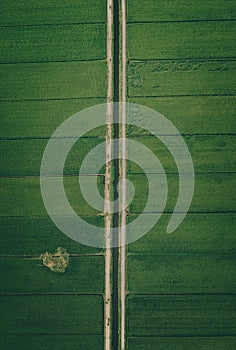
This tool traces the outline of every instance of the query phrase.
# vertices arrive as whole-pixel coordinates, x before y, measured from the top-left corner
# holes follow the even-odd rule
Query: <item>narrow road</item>
[[[127,93],[126,74],[127,54],[126,47],[127,38],[126,29],[126,0],[121,0],[121,9],[122,25],[121,32],[122,34],[121,47],[122,56],[121,60],[122,64],[121,70],[121,97],[122,101],[121,120],[121,140],[120,144],[121,154],[121,178],[122,182],[121,195],[121,208],[125,208],[120,212],[120,280],[120,305],[121,313],[120,318],[121,322],[120,327],[120,346],[121,350],[125,350],[125,310],[126,288],[126,208],[126,196],[127,190],[125,181],[127,172],[127,162],[126,160],[127,156],[126,133],[126,97]]]
[[[112,215],[110,212],[110,205],[111,169],[112,143],[112,127],[113,113],[111,105],[113,94],[112,88],[113,84],[113,0],[107,0],[107,77],[108,81],[107,94],[107,101],[106,124],[106,160],[105,179],[104,202],[105,228],[105,242],[106,246],[105,255],[105,296],[104,315],[105,335],[104,350],[111,350],[111,326],[111,308],[112,296],[111,275],[112,255],[110,246],[111,238],[110,236],[111,232]]]

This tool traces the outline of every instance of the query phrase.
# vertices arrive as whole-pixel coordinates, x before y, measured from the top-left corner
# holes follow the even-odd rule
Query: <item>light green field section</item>
[[[53,253],[59,247],[64,247],[69,254],[92,254],[101,253],[101,249],[87,246],[80,244],[77,242],[70,239],[57,228],[49,217],[0,217],[1,233],[0,255],[9,256],[38,256],[47,251],[48,252]],[[89,222],[89,223],[102,228],[104,224],[104,218],[100,216],[85,217],[81,216],[82,219]]]
[[[106,58],[106,28],[104,24],[80,24],[78,25],[66,25],[48,26],[6,27],[0,28],[0,48],[1,52],[0,57],[0,63],[6,63],[33,62],[58,61],[70,61],[104,59]]]
[[[185,136],[184,139],[187,145],[191,155],[196,173],[201,172],[236,172],[236,157],[235,153],[236,145],[236,137],[232,136],[203,136]],[[166,172],[178,172],[175,162],[167,148],[157,138],[148,136],[144,137],[133,137],[135,141],[143,144],[151,150],[155,156],[160,160]],[[153,172],[153,167],[152,160],[148,157],[142,161],[145,165],[146,172]],[[139,173],[144,171],[137,166],[138,165],[130,161],[129,166],[129,173]],[[176,150],[178,144],[179,136],[167,136],[166,138],[167,142],[176,144]],[[138,159],[138,151],[136,156]]]
[[[183,348],[191,350],[232,350],[236,345],[236,338],[234,337],[173,337],[130,337],[127,341],[129,350],[182,350]]]
[[[171,121],[177,128],[181,134],[236,134],[236,115],[235,111],[236,101],[236,96],[185,96],[179,97],[171,97],[145,98],[139,97],[133,98],[129,98],[129,102],[144,105],[157,111]],[[128,130],[128,136],[148,134],[143,130],[139,129],[139,130],[129,127]]]
[[[82,99],[84,98],[64,100],[49,100],[51,101],[44,100],[38,101],[2,102],[0,106],[1,110],[1,119],[2,127],[0,131],[0,137],[5,139],[10,138],[50,138],[56,128],[68,118],[78,112],[98,104],[105,103],[105,97],[103,98],[90,98]],[[95,129],[89,132],[89,136],[100,136],[105,135],[105,127]]]
[[[35,175],[39,176],[40,172],[40,167],[44,151],[49,140],[39,140],[31,139],[29,140],[22,140],[0,141],[0,152],[2,155],[2,165],[0,173],[1,176],[30,176]],[[65,163],[64,174],[81,174],[80,167],[84,158],[90,150],[98,145],[102,142],[105,142],[105,138],[83,138],[75,143],[68,155],[68,157]],[[87,170],[87,174],[94,174],[96,173],[93,162]],[[69,139],[60,139],[60,145],[66,144]],[[58,175],[58,170],[55,166],[54,174],[49,175]],[[58,152],[55,156],[59,157]]]
[[[85,62],[75,62],[65,63],[67,62],[28,64],[18,64],[0,65],[1,83],[0,90],[1,100],[57,99],[78,98],[89,97],[102,97],[106,96],[106,63],[101,61]]]
[[[235,37],[236,33],[236,22],[220,21],[205,21],[201,22],[188,22],[136,24],[128,24],[128,57],[131,59],[148,59],[150,60],[163,59],[204,58],[216,58],[235,57],[236,53]]]
[[[236,177],[236,173],[210,173],[208,174],[196,174],[195,179],[195,190],[192,202],[189,211],[192,212],[231,212],[236,210],[235,198],[235,194],[232,189],[235,187]],[[135,175],[129,175],[128,178],[133,184],[136,190],[134,198],[129,207],[129,211],[132,213],[140,213],[144,210],[148,196],[149,190],[146,176],[141,174],[137,174]],[[168,212],[173,210],[178,197],[178,189],[179,187],[178,174],[167,174],[168,188],[168,198],[165,210]],[[163,200],[165,192],[163,187],[156,188],[156,193],[152,193],[151,195],[156,197],[158,201]],[[158,181],[158,177],[160,180],[160,175],[156,174],[150,174],[150,183],[154,183],[154,181]],[[156,212],[156,206],[150,206],[150,212]],[[188,177],[186,175],[186,181],[188,181]]]
[[[155,335],[164,336],[219,336],[236,335],[236,325],[235,314],[236,300],[235,295],[200,295],[175,295],[177,296],[169,295],[157,296],[130,296],[126,299],[127,303],[127,311],[128,322],[127,331],[129,336],[141,335],[151,336]]]
[[[128,71],[128,93],[129,97],[155,96],[174,96],[207,95],[234,95],[236,91],[234,82],[236,77],[236,61],[196,61],[198,60],[180,61],[171,60],[169,61],[142,62],[133,62],[129,64]]]
[[[42,348],[46,350],[50,350],[54,347],[58,350],[63,350],[72,348],[76,348],[79,346],[84,350],[89,350],[93,349],[99,350],[103,350],[104,347],[103,342],[103,336],[95,335],[43,335],[39,336],[31,335],[18,335],[14,336],[2,336],[0,341],[0,345],[4,347],[5,350],[12,350],[13,348],[17,348],[27,350],[41,350]]]
[[[32,25],[51,24],[74,23],[99,22],[106,22],[106,0],[96,0],[96,7],[93,0],[80,1],[76,0],[65,1],[63,0],[54,0],[50,1],[44,0],[40,1],[34,0],[23,0],[19,1],[11,0],[2,0],[0,7],[0,21],[1,25]]]
[[[103,300],[102,296],[90,295],[92,296],[78,295],[71,296],[65,295],[28,295],[26,296],[1,296],[0,300],[2,313],[1,330],[1,334],[10,334],[15,335],[19,334],[58,335],[62,334],[89,335],[103,335]]]
[[[40,189],[40,180],[37,176],[32,178],[0,178],[1,195],[0,216],[48,216],[44,206]],[[64,177],[64,186],[67,197],[71,205],[78,215],[88,215],[88,216],[101,214],[100,212],[89,206],[83,197],[79,187],[79,180],[77,176],[73,177]],[[49,193],[51,193],[55,203],[58,203],[58,215],[65,216],[65,208],[63,204],[63,200],[60,196],[55,178],[52,177],[47,183]],[[90,186],[91,181],[97,181],[100,192],[103,193],[103,176],[85,176],[86,185]]]
[[[128,22],[142,22],[173,21],[215,20],[236,19],[236,6],[234,0],[228,0],[223,2],[220,0],[198,0],[200,1],[195,0],[191,1],[191,5],[187,0],[168,0],[164,1],[148,0],[127,0],[128,16]]]
[[[34,258],[1,258],[1,275],[4,280],[4,284],[1,285],[0,292],[2,294],[30,293],[37,294],[74,294],[88,294],[103,293],[104,287],[104,256],[91,256],[71,257],[70,261],[65,273],[53,273],[47,268],[43,266],[39,256]]]

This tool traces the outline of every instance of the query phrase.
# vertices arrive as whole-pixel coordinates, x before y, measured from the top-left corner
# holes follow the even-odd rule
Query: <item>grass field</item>
[[[2,287],[0,300],[2,313],[1,334],[1,348],[6,349],[32,350],[57,348],[62,349],[68,348],[95,349],[101,350],[104,346],[104,268],[105,263],[103,250],[85,246],[73,241],[59,231],[48,216],[42,201],[39,180],[41,159],[48,140],[57,127],[70,116],[86,108],[106,101],[107,88],[106,41],[106,0],[96,1],[96,6],[90,0],[85,2],[77,1],[17,1],[3,0],[0,6],[0,72],[1,76],[0,103],[2,126],[0,133],[0,145],[2,157],[0,178],[1,186],[1,246],[0,250]],[[66,162],[64,183],[66,192],[72,205],[82,216],[84,220],[100,227],[104,227],[104,217],[100,213],[86,205],[79,190],[78,173],[84,155],[93,147],[104,140],[105,128],[99,128],[89,133],[73,147]],[[70,261],[65,273],[54,273],[42,264],[40,256],[46,252],[54,253],[58,247],[63,247],[70,256]],[[99,191],[103,192],[103,175],[98,178]],[[55,191],[50,184],[49,191]],[[88,184],[92,178],[87,176]],[[65,213],[61,207],[63,218]]]
[[[154,0],[143,0],[142,2],[139,0],[128,0],[127,2],[128,22],[146,22],[144,23],[163,21],[179,21],[210,20],[214,20],[235,19],[236,15],[235,4],[233,0],[230,0],[223,2],[219,0],[210,0],[206,1],[202,0],[194,0],[191,2],[191,6],[184,0],[180,0],[164,1],[158,2]]]
[[[25,25],[59,24],[80,23],[102,23],[106,22],[106,1],[102,0],[96,0],[96,7],[93,0],[87,0],[86,3],[75,0],[71,0],[69,3],[62,0],[57,1],[53,0],[49,3],[47,0],[43,0],[39,2],[35,0],[23,0],[20,2],[12,0],[3,0],[1,3],[1,15],[0,20],[1,24],[6,26]]]
[[[153,0],[128,0],[128,62],[127,93],[129,102],[142,104],[157,110],[175,124],[190,150],[195,168],[195,191],[190,211],[184,221],[174,233],[167,235],[166,228],[178,196],[178,172],[174,161],[165,146],[144,130],[132,127],[128,129],[128,136],[150,148],[160,160],[167,174],[168,186],[168,199],[164,214],[156,226],[142,238],[127,248],[127,305],[126,316],[127,346],[129,350],[171,350],[176,349],[211,350],[233,349],[236,343],[235,304],[236,279],[235,270],[235,182],[235,159],[234,154],[236,137],[235,112],[235,59],[236,55],[235,30],[236,7],[233,1],[222,2],[218,1],[193,1],[189,4],[183,0],[157,2]],[[144,208],[148,193],[147,178],[136,164],[129,162],[128,177],[135,185],[136,194],[129,208],[129,221],[133,221]],[[146,158],[145,163],[148,172],[152,172],[150,176],[151,181],[159,177],[154,172],[150,160]],[[162,188],[156,194],[157,200],[162,198]],[[156,210],[154,206],[151,213],[144,214],[151,217]]]
[[[29,139],[46,138],[44,139],[50,138],[53,133],[59,125],[67,119],[67,118],[84,109],[105,102],[105,97],[99,98],[86,98],[45,100],[25,101],[6,101],[1,103],[1,115],[3,120],[2,123],[3,126],[0,131],[1,139],[20,139],[24,138]],[[104,128],[98,128],[91,131],[87,136],[98,136],[105,135]]]
[[[77,24],[75,25],[39,26],[37,28],[29,26],[13,27],[4,27],[0,33],[1,50],[0,61],[4,63],[29,62],[62,61],[89,60],[102,59],[106,59],[106,28],[105,24]]]
[[[236,138],[235,98],[236,58],[236,10],[235,1],[203,0],[188,2],[184,0],[127,0],[127,100],[155,109],[175,124],[190,150],[195,168],[195,191],[189,214],[174,233],[167,234],[166,229],[178,196],[179,182],[176,165],[169,152],[163,144],[143,129],[128,127],[127,136],[147,146],[160,160],[167,174],[168,188],[168,200],[161,220],[143,237],[126,248],[126,350],[233,350],[236,346],[236,311],[235,239],[236,208],[235,204],[236,164],[235,152]],[[45,147],[54,130],[70,116],[84,109],[107,101],[107,4],[105,0],[69,1],[3,0],[0,5],[0,108],[1,112],[0,149],[2,157],[0,172],[1,277],[0,298],[2,319],[0,347],[5,350],[73,349],[104,350],[105,268],[105,250],[83,245],[71,240],[54,225],[44,206],[40,189],[40,166]],[[86,221],[99,227],[104,227],[104,215],[86,203],[79,188],[79,176],[83,176],[88,186],[96,178],[100,194],[104,193],[104,168],[96,177],[92,166],[87,175],[79,175],[80,164],[88,151],[105,140],[106,130],[102,127],[88,133],[74,145],[65,163],[64,178],[65,192],[73,209]],[[144,208],[148,194],[147,177],[135,163],[129,162],[127,175],[137,190],[135,196],[128,209],[128,222],[134,220]],[[62,246],[71,257],[65,273],[55,273],[41,263],[41,254],[54,252]],[[57,204],[61,199],[53,181],[58,174],[55,168],[48,188]],[[159,178],[147,157],[145,163],[151,182]],[[154,206],[144,215],[151,220],[158,209]],[[158,203],[163,195],[163,188],[158,188],[155,194]],[[61,204],[59,216],[67,221],[65,209]]]

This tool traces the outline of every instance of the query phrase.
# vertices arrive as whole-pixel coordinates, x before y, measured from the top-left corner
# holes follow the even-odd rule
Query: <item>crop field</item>
[[[23,350],[79,348],[84,350],[93,349],[102,350],[104,346],[104,250],[85,246],[73,241],[58,230],[49,217],[44,207],[41,195],[39,177],[41,160],[48,140],[57,127],[65,120],[75,113],[86,108],[106,101],[107,88],[106,45],[106,1],[98,0],[95,7],[93,1],[41,1],[17,1],[3,0],[0,6],[0,40],[1,44],[0,65],[1,82],[0,95],[0,104],[2,125],[0,133],[1,165],[1,200],[0,211],[1,239],[0,250],[2,282],[0,295],[1,311],[1,348],[8,350],[16,349]],[[104,128],[99,128],[87,134],[72,149],[66,162],[64,183],[67,196],[74,210],[81,215],[84,220],[100,227],[104,227],[104,218],[83,201],[78,182],[79,168],[84,157],[89,150],[104,140]],[[71,258],[65,273],[55,273],[42,264],[41,255],[47,252],[53,254],[60,247],[64,247]],[[98,178],[98,189],[103,193],[104,177],[102,173]],[[93,177],[87,176],[85,180],[89,183]],[[59,174],[55,173],[49,175],[53,177]]]
[[[1,165],[0,170],[0,222],[1,230],[0,253],[0,304],[1,309],[0,348],[6,350],[77,349],[90,350],[233,350],[236,346],[236,205],[235,196],[236,174],[236,84],[236,2],[232,0],[171,0],[113,0],[56,0],[2,0],[0,4],[0,113],[1,117],[0,140]],[[156,225],[140,239],[126,246],[115,249],[106,249],[87,246],[74,241],[61,232],[53,222],[44,205],[40,185],[40,167],[46,145],[57,127],[77,112],[107,101],[121,99],[125,95],[128,102],[140,104],[158,111],[176,126],[188,147],[193,161],[195,173],[195,189],[190,209],[181,225],[170,235],[166,230],[179,195],[179,177],[177,165],[169,150],[158,138],[143,129],[127,125],[126,133],[119,146],[120,154],[128,137],[147,147],[161,163],[165,171],[168,185],[168,196],[164,212]],[[123,128],[111,125],[109,137],[109,121],[107,117],[106,125],[90,130],[72,147],[65,162],[63,182],[66,196],[73,210],[85,221],[104,230],[104,240],[112,225],[120,224],[124,217],[129,224],[142,214],[150,221],[159,214],[158,205],[166,196],[164,187],[157,188],[152,207],[145,209],[149,194],[149,186],[154,184],[164,175],[153,171],[153,161],[148,156],[143,161],[145,171],[128,159],[125,177],[133,183],[135,195],[128,207],[117,213],[102,212],[88,204],[79,185],[80,178],[90,188],[95,182],[101,196],[108,200],[116,197],[119,180],[123,178],[123,161],[113,161],[96,173],[96,162],[92,163],[86,173],[80,173],[81,164],[89,151],[110,138],[123,138]],[[71,221],[55,182],[61,176],[59,167],[42,174],[47,178],[47,190],[58,207],[56,212],[65,224]],[[108,141],[103,163],[110,157]],[[62,137],[62,142],[75,137],[74,133]],[[124,197],[122,184],[119,205]],[[180,136],[165,135],[175,141]],[[127,224],[127,236],[133,233]],[[188,173],[185,177],[186,184],[191,178]],[[127,159],[131,156],[127,148]]]
[[[127,89],[128,101],[141,104],[153,108],[173,122],[183,136],[192,156],[195,170],[195,192],[189,212],[180,227],[172,234],[166,234],[166,228],[178,196],[178,171],[170,153],[157,139],[143,130],[132,127],[128,128],[128,136],[149,147],[160,160],[167,174],[168,188],[168,199],[164,214],[156,226],[140,240],[128,245],[126,267],[127,271],[126,324],[126,342],[129,350],[169,350],[176,349],[213,350],[233,349],[236,345],[236,332],[235,311],[236,307],[235,242],[235,194],[232,190],[235,186],[236,159],[235,154],[236,131],[235,116],[235,59],[236,55],[235,30],[236,7],[234,1],[192,1],[191,4],[184,1],[128,0],[127,48],[128,52],[128,64]],[[147,177],[137,165],[130,162],[128,166],[128,177],[138,189],[129,208],[129,222],[135,219],[144,208],[148,195],[148,184]],[[145,161],[146,169],[152,170],[152,165],[147,157]],[[162,189],[158,189],[157,198],[162,199]],[[150,177],[151,181],[160,175],[151,173]],[[155,206],[152,211],[144,215],[155,215]]]

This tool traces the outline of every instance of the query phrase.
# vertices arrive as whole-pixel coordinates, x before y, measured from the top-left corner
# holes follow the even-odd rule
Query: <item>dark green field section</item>
[[[232,350],[236,345],[236,337],[229,337],[186,337],[182,338],[178,337],[162,337],[158,338],[152,337],[132,337],[128,338],[128,350],[168,350],[172,349],[179,350],[185,349],[198,350],[214,349],[215,350]]]
[[[235,1],[194,1],[190,3],[183,0],[166,1],[144,0],[128,0],[128,34],[127,93],[129,102],[141,104],[158,111],[175,125],[189,148],[195,169],[195,191],[190,209],[184,220],[174,233],[167,234],[167,227],[178,197],[179,185],[178,172],[175,162],[167,148],[146,130],[128,127],[128,137],[147,146],[160,161],[166,171],[168,186],[168,198],[164,213],[158,223],[140,239],[127,247],[127,296],[126,323],[127,349],[132,350],[232,350],[236,345],[235,294],[236,290],[235,259],[235,183],[235,138],[236,126],[235,122],[236,92],[234,83],[236,70],[235,62],[236,54],[235,36],[236,28],[236,10]],[[149,191],[147,177],[136,163],[128,162],[128,179],[132,181],[136,191],[134,198],[129,207],[128,223],[134,221],[144,209],[147,201]],[[150,182],[160,178],[148,157],[144,160],[146,172],[150,172]],[[160,202],[164,194],[161,186],[156,186],[156,192],[150,194]],[[152,221],[156,208],[154,205],[150,213],[144,213]],[[158,136],[158,122],[155,131]],[[142,115],[136,116],[141,121]]]
[[[170,21],[188,21],[211,20],[229,20],[236,19],[236,8],[234,0],[228,0],[223,2],[220,0],[210,0],[206,1],[202,0],[199,1],[195,0],[191,1],[191,5],[187,0],[169,0],[165,1],[147,0],[139,1],[141,0],[127,0],[128,22],[142,22],[147,23],[147,22]]]
[[[128,253],[133,255],[154,256],[158,258],[162,256],[172,256],[175,258],[179,256],[195,256],[204,257],[209,256],[213,257],[219,255],[226,257],[228,253],[231,258],[235,251],[235,235],[236,213],[223,213],[209,214],[211,213],[193,214],[189,213],[182,224],[176,231],[170,234],[166,234],[166,228],[172,214],[163,214],[160,220],[153,229],[142,238],[128,246]],[[137,217],[133,215],[129,217],[129,222]],[[145,214],[151,216],[156,214]]]
[[[58,335],[62,334],[89,335],[103,335],[103,300],[102,296],[70,295],[34,295],[28,296],[0,296],[2,313],[1,334],[10,334],[14,335],[21,334],[37,334],[48,335],[53,334]]]
[[[89,1],[39,1],[32,0],[26,1],[2,0],[0,6],[0,73],[1,77],[0,92],[0,112],[1,118],[0,145],[2,158],[0,219],[1,231],[0,257],[1,263],[1,281],[0,296],[2,318],[0,347],[7,350],[69,349],[104,349],[104,297],[104,249],[85,246],[72,240],[59,230],[50,218],[44,206],[40,189],[40,167],[43,153],[49,139],[59,125],[76,113],[97,104],[106,102],[107,87],[106,38],[107,3],[103,0]],[[85,202],[80,191],[78,175],[82,160],[89,150],[104,140],[105,126],[90,131],[74,145],[68,156],[64,170],[64,188],[70,204],[84,221],[99,227],[104,227],[104,216]],[[40,255],[47,252],[54,254],[58,247],[65,248],[70,257],[69,265],[64,273],[55,273],[43,265]],[[58,174],[56,170],[51,175],[48,190],[53,194],[55,201],[60,201],[54,181]],[[104,176],[97,176],[97,185],[102,196],[104,191]],[[60,209],[61,219],[65,222],[70,220],[62,205]],[[86,176],[85,180],[89,186],[95,176]],[[90,234],[84,229],[83,234]],[[92,168],[87,171],[92,174]]]
[[[128,261],[128,289],[131,294],[133,292],[142,294],[157,293],[163,294],[168,293],[180,294],[193,293],[234,293],[236,289],[236,282],[235,269],[236,265],[235,250],[232,255],[228,253],[224,254],[216,250],[215,253],[207,254],[203,254],[200,250],[199,254],[182,253],[177,252],[173,255],[169,254],[165,255],[160,254],[156,256],[143,255],[139,256],[129,256]]]
[[[236,134],[236,121],[235,114],[236,96],[179,96],[177,97],[171,97],[145,98],[143,97],[129,98],[129,102],[144,105],[157,111],[166,117],[175,125],[182,135],[185,134]],[[134,129],[134,127],[127,127],[128,136],[143,135],[148,133],[143,129]]]
[[[44,151],[49,140],[39,140],[31,139],[29,140],[9,140],[0,141],[0,153],[3,155],[2,158],[3,163],[0,172],[0,176],[39,176],[40,172],[40,167]],[[77,174],[77,175],[81,174],[80,167],[84,158],[90,150],[98,145],[102,142],[105,142],[105,138],[82,138],[73,146],[66,160],[64,168],[64,175]],[[91,164],[88,170],[88,174],[95,174],[94,164]],[[60,140],[60,144],[62,145],[66,144],[67,140],[66,138]],[[58,175],[58,171],[56,168],[53,174],[49,173],[43,175]],[[58,151],[56,156],[59,156]]]
[[[80,244],[77,242],[72,240],[65,235],[57,228],[49,217],[0,217],[1,235],[0,256],[39,256],[47,251],[48,252],[53,253],[58,246],[65,248],[69,254],[96,254],[101,253],[101,249],[91,247]],[[82,219],[98,227],[103,227],[104,223],[104,220],[102,216],[97,216],[85,217],[81,216]]]
[[[101,61],[82,62],[75,62],[65,63],[67,62],[34,63],[15,65],[17,64],[0,65],[1,82],[0,91],[1,100],[18,100],[47,99],[64,99],[73,98],[96,97],[104,97],[106,94],[106,63]]]
[[[48,269],[42,265],[39,257],[25,258],[16,258],[12,257],[6,258],[1,258],[1,275],[4,280],[4,284],[1,285],[0,294],[16,294],[20,293],[43,294],[82,294],[90,294],[103,293],[104,289],[104,256],[82,256],[80,257],[71,257],[69,266],[66,273],[62,274],[53,273]]]
[[[193,200],[189,210],[189,212],[227,212],[236,211],[235,196],[234,190],[236,178],[236,173],[210,173],[208,174],[196,174],[195,179],[195,190]],[[136,174],[134,175],[129,175],[128,178],[133,184],[136,190],[134,198],[129,207],[129,211],[132,213],[139,213],[143,211],[147,201],[149,189],[146,176],[141,174]],[[165,211],[173,211],[178,195],[179,182],[178,181],[178,174],[167,174],[168,186],[168,192],[169,194]],[[156,188],[156,193],[152,194],[160,201],[164,198],[164,187]],[[150,174],[150,183],[158,179],[159,174]],[[156,212],[154,203],[154,205],[150,207],[151,212]],[[186,175],[186,181],[188,181],[188,177]]]
[[[21,1],[9,0],[2,0],[0,6],[0,22],[2,26],[27,25],[57,24],[68,23],[89,23],[106,22],[106,0],[96,0],[96,6],[94,6],[94,1],[92,0],[81,1],[75,0],[66,1],[62,0],[57,1],[53,0],[49,2],[47,0],[43,0],[39,2],[36,0],[25,0]]]
[[[204,60],[200,61],[194,60],[168,60],[170,61],[162,60],[164,61],[146,62],[133,62],[129,64],[128,71],[128,93],[129,97],[156,96],[183,96],[206,95],[235,95],[235,86],[234,82],[236,77],[236,61]]]
[[[185,136],[184,139],[189,149],[194,165],[195,173],[204,172],[236,172],[236,157],[235,153],[236,145],[236,136],[204,136],[200,135],[198,136]],[[157,138],[148,136],[144,137],[138,137],[132,138],[137,142],[141,143],[150,149],[153,153],[161,162],[164,167],[166,172],[178,173],[174,158],[171,162],[171,155],[167,148],[163,144],[162,142],[159,142]],[[139,173],[144,171],[136,165],[137,164],[129,162],[129,173]],[[146,172],[154,172],[152,161],[147,157],[143,162],[145,165]],[[179,136],[167,136],[166,139],[178,144]],[[136,157],[138,157],[137,153]]]
[[[79,98],[77,99],[71,99],[65,100],[61,99],[55,100],[26,101],[16,102],[2,102],[0,106],[1,110],[2,123],[2,127],[0,131],[0,139],[7,139],[32,138],[50,138],[56,128],[68,118],[76,113],[85,109],[105,102],[105,98]],[[105,127],[94,129],[89,132],[89,136],[105,136]]]
[[[128,24],[128,55],[130,59],[159,59],[208,58],[214,58],[235,57],[236,53],[235,37],[236,33],[236,22],[218,21],[206,22],[184,22],[166,23],[132,24]],[[141,41],[143,45],[136,44]]]
[[[6,350],[11,350],[18,347],[19,349],[30,350],[38,350],[42,349],[42,346],[45,350],[49,350],[54,347],[58,350],[63,350],[78,347],[78,343],[82,350],[90,350],[94,348],[97,350],[101,350],[104,348],[102,335],[58,335],[42,335],[38,336],[32,335],[10,335],[6,336],[2,336],[0,340],[0,345]]]
[[[39,177],[21,178],[0,178],[1,190],[1,197],[2,199],[0,209],[0,216],[47,216],[47,212],[44,206],[40,189],[40,181]],[[77,176],[72,177],[64,177],[64,186],[67,197],[73,208],[79,215],[88,215],[88,216],[101,214],[99,211],[89,206],[85,199],[84,199],[79,187],[79,180]],[[57,183],[52,176],[50,181],[47,182],[48,189],[55,199],[55,203],[59,203],[60,214],[59,215],[64,216],[66,211],[61,198],[57,190]],[[88,186],[92,182],[97,180],[100,192],[103,193],[103,176],[85,176],[85,180]]]
[[[129,336],[142,335],[152,336],[157,334],[160,336],[223,336],[236,335],[236,322],[235,315],[236,299],[235,295],[206,295],[202,296],[195,295],[183,296],[179,295],[177,296],[169,295],[159,296],[130,296],[127,298],[128,324],[127,331]]]
[[[0,63],[36,62],[53,61],[71,61],[95,59],[106,59],[106,26],[103,24],[80,24],[76,25],[39,26],[39,27],[30,26],[12,27],[0,27],[0,51],[1,49],[0,59]]]

